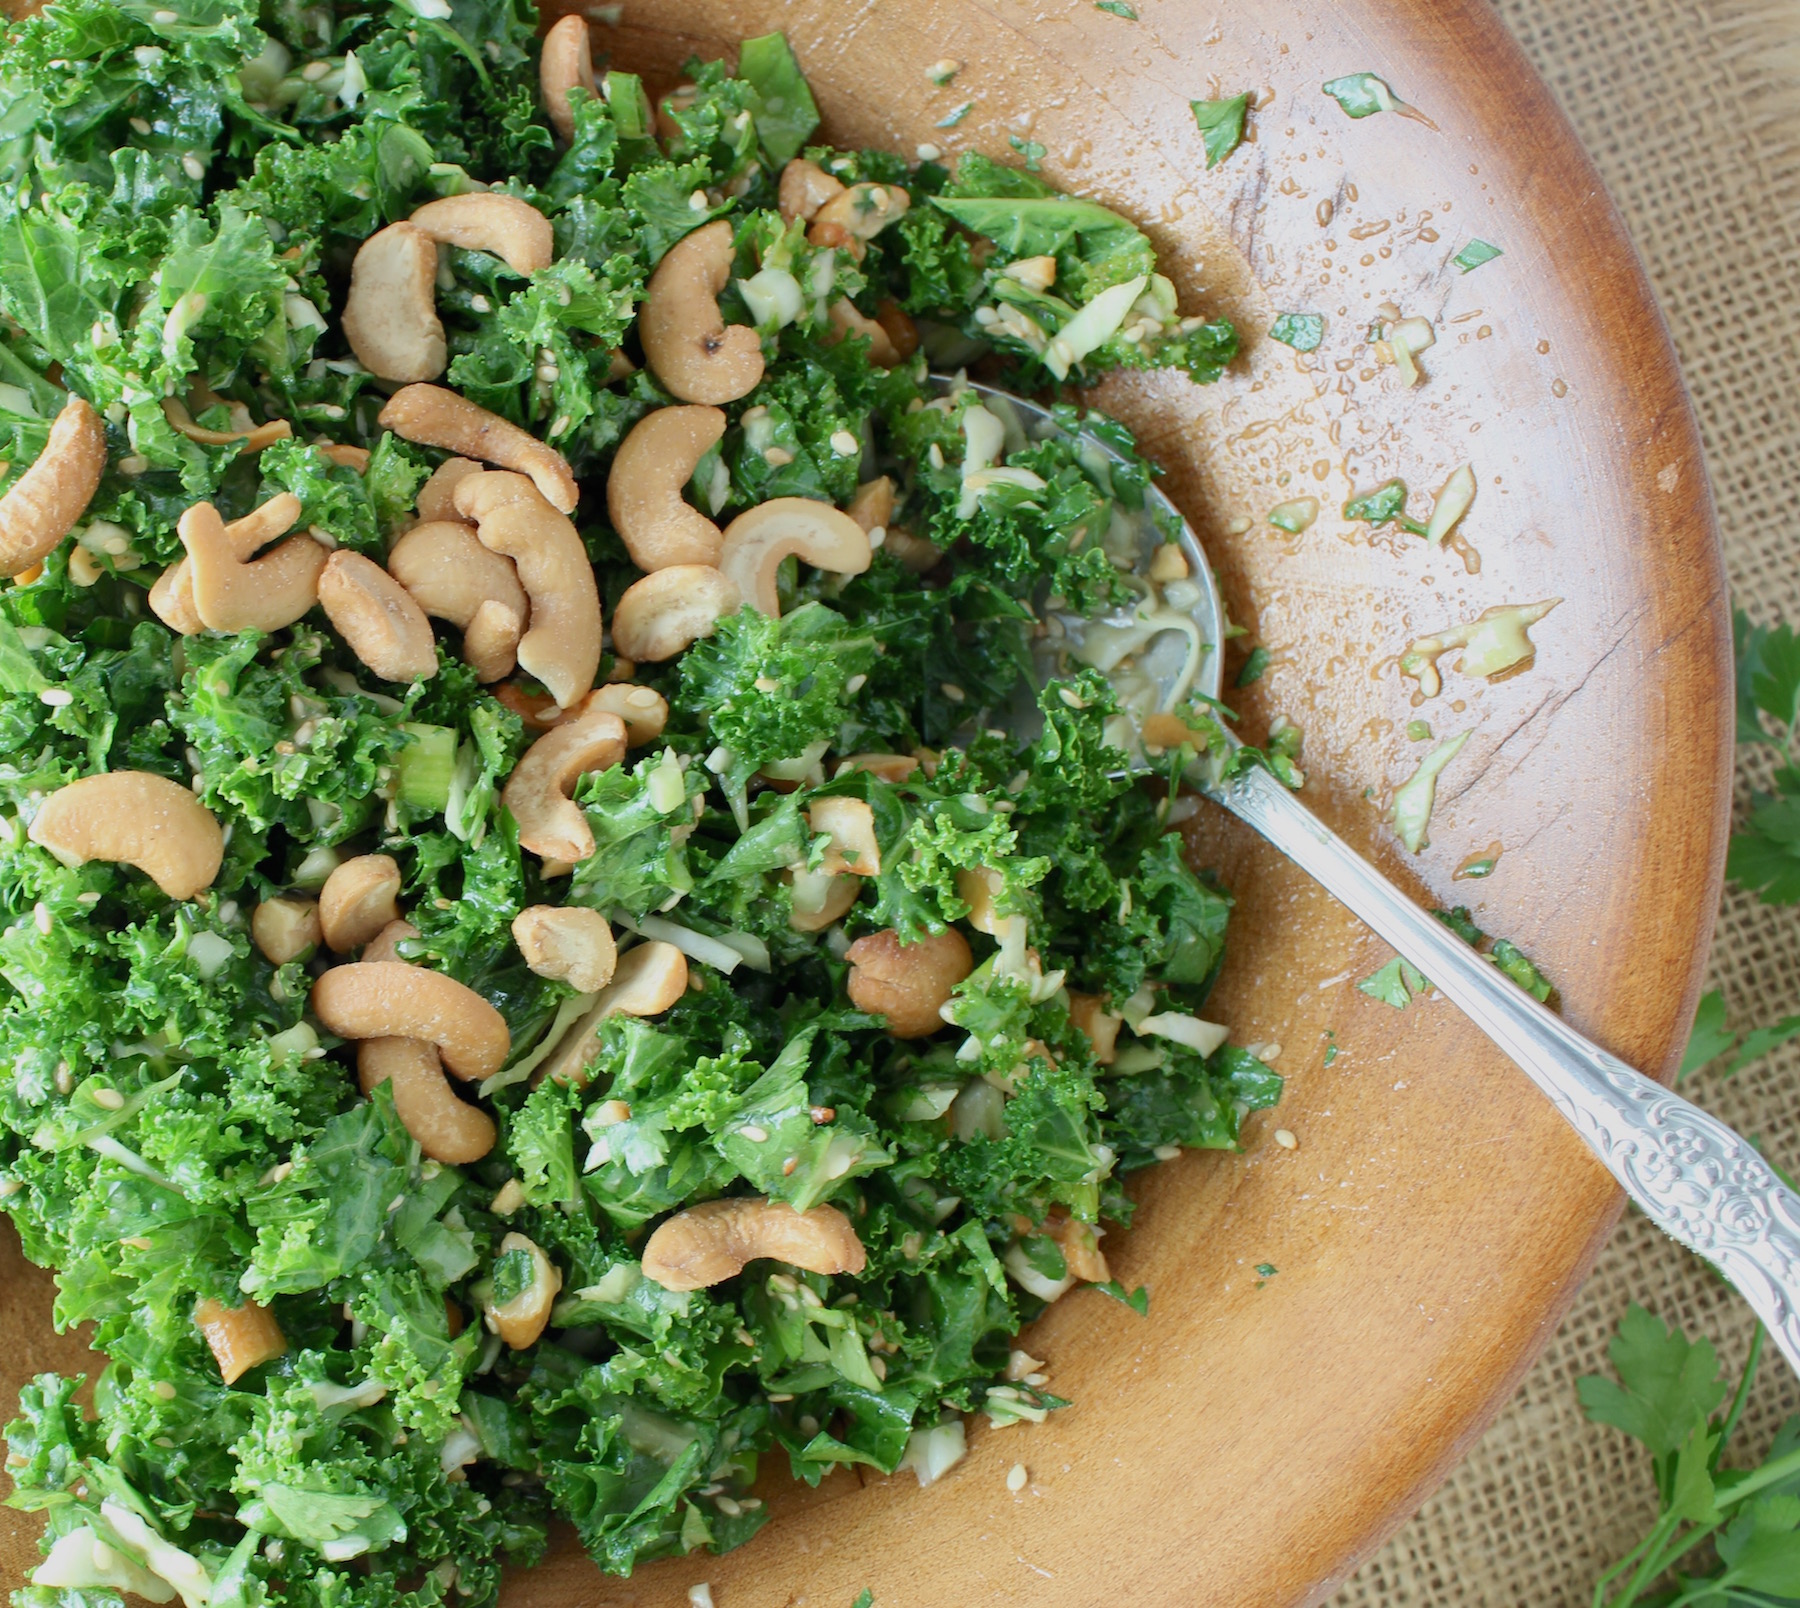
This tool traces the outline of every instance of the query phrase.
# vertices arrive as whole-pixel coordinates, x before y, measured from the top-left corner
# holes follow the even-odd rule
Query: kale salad
[[[1132,1217],[1126,1177],[1187,1147],[1229,1148],[1280,1080],[1200,1013],[1221,961],[1230,896],[1184,861],[1172,808],[1184,766],[1226,747],[1208,699],[1133,676],[1150,624],[1036,674],[1053,612],[1140,616],[1187,573],[1173,537],[1142,577],[1112,535],[1145,519],[1151,473],[1124,428],[1066,399],[1117,368],[1168,368],[1210,382],[1236,351],[1230,325],[1183,314],[1140,229],[1017,164],[831,149],[787,41],[758,37],[654,101],[579,18],[540,34],[530,0],[54,0],[0,47],[0,700],[0,1198],[32,1260],[57,1270],[56,1324],[91,1326],[99,1378],[38,1377],[7,1432],[13,1505],[45,1515],[44,1557],[18,1608],[115,1608],[124,1593],[193,1608],[485,1604],[565,1519],[603,1570],[748,1540],[769,1517],[753,1486],[767,1457],[813,1485],[845,1463],[936,1478],[962,1455],[965,1414],[1013,1425],[1066,1406],[1016,1333],[1074,1285],[1144,1304],[1112,1280],[1098,1236]],[[1059,400],[1060,433],[1037,440],[948,371]],[[1089,1292],[1094,1324],[1138,1320]]]

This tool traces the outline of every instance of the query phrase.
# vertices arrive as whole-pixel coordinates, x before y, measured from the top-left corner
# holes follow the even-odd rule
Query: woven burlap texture
[[[1625,218],[1660,298],[1693,395],[1711,471],[1734,600],[1760,622],[1800,621],[1800,51],[1800,0],[1500,0],[1500,11],[1566,108]],[[1568,1608],[1589,1603],[1598,1572],[1635,1542],[1656,1514],[1648,1459],[1619,1433],[1586,1424],[1577,1405],[1576,1379],[1605,1368],[1605,1346],[1629,1300],[1715,1339],[1728,1366],[1742,1362],[1753,1325],[1747,1310],[1703,1265],[1628,1213],[1557,1335],[1516,1396],[1450,1480],[1334,1600],[1333,1608]],[[1707,986],[1723,988],[1735,1025],[1762,1025],[1800,1010],[1800,909],[1773,910],[1734,890],[1723,905]],[[1800,1169],[1800,1040],[1728,1081],[1709,1074],[1689,1081],[1691,1094],[1742,1131],[1758,1138],[1788,1169]],[[1800,1409],[1800,1386],[1776,1358],[1765,1366],[1737,1445],[1759,1456],[1782,1418]],[[1741,811],[1768,760],[1739,754],[1737,806]]]

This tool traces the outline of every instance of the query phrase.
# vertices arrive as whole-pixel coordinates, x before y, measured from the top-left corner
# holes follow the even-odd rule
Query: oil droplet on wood
[[[1546,355],[1550,352],[1551,348],[1550,342],[1546,339],[1541,339],[1537,342],[1536,349],[1540,355]]]
[[[1554,396],[1560,399],[1566,396],[1568,392],[1568,386],[1564,380],[1558,378],[1552,382],[1551,390]]]
[[[1457,555],[1463,561],[1466,572],[1471,575],[1479,574],[1481,569],[1481,559],[1478,552],[1461,532],[1454,530],[1444,538],[1444,546]]]
[[[1470,854],[1457,867],[1453,873],[1453,879],[1477,879],[1491,875],[1503,853],[1503,844],[1496,840],[1483,849]]]
[[[1327,227],[1331,223],[1335,210],[1333,201],[1327,197],[1319,203],[1316,210],[1317,223],[1321,227]]]

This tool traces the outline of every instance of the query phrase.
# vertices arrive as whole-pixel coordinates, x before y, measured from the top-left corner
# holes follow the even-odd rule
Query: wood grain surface
[[[1137,0],[1136,24],[1079,1],[861,0],[627,0],[619,27],[595,26],[596,49],[669,89],[685,58],[779,26],[793,40],[837,143],[1010,153],[1009,137],[1041,143],[1046,175],[1114,205],[1148,227],[1188,310],[1230,315],[1246,336],[1246,354],[1215,388],[1166,377],[1115,383],[1102,399],[1136,427],[1216,561],[1233,617],[1275,655],[1267,675],[1237,696],[1253,737],[1280,711],[1304,726],[1308,801],[1425,902],[1470,904],[1483,927],[1516,940],[1558,983],[1568,1019],[1651,1073],[1670,1073],[1690,1018],[1719,889],[1731,738],[1729,621],[1704,469],[1670,346],[1627,240],[1563,117],[1483,0]],[[970,1458],[934,1488],[842,1472],[808,1493],[771,1457],[761,1485],[775,1521],[747,1548],[603,1578],[569,1540],[506,1591],[511,1608],[684,1605],[689,1584],[709,1581],[718,1608],[846,1608],[867,1587],[879,1608],[1317,1603],[1440,1482],[1550,1335],[1617,1214],[1621,1197],[1529,1084],[1440,1000],[1397,1013],[1353,988],[1388,952],[1329,899],[1218,811],[1191,823],[1193,848],[1238,894],[1229,961],[1211,1013],[1242,1042],[1278,1042],[1288,1097],[1249,1126],[1246,1156],[1188,1155],[1142,1179],[1137,1227],[1106,1242],[1119,1278],[1153,1291],[1147,1320],[1089,1290],[1061,1302],[1025,1341],[1073,1406],[1041,1426],[972,1431]],[[1394,661],[1411,638],[1493,606],[1559,596],[1532,669],[1494,685],[1447,675],[1443,696],[1417,709]],[[1420,506],[1465,461],[1481,486],[1465,526],[1481,573],[1410,537],[1370,536],[1336,514],[1349,494],[1400,474]],[[1380,818],[1385,796],[1424,752],[1403,730],[1413,717],[1475,736],[1444,776],[1428,851],[1406,856]],[[17,1263],[4,1260],[5,1396],[49,1355],[46,1281]],[[1360,333],[1388,300],[1439,327],[1416,391],[1376,367]],[[1187,101],[1255,90],[1251,142],[1209,173]],[[1437,126],[1386,114],[1353,123],[1319,89],[1325,78],[1375,70]],[[1325,313],[1327,342],[1305,357],[1261,336],[1281,310]],[[1266,524],[1270,506],[1316,495],[1325,513],[1297,538]],[[6,1574],[28,1568],[35,1522],[8,1516]],[[1477,234],[1506,255],[1465,278],[1448,259]],[[1487,881],[1453,881],[1459,861],[1497,841],[1504,853]],[[941,90],[925,69],[946,56],[965,64]],[[935,124],[966,100],[974,107],[951,131]]]

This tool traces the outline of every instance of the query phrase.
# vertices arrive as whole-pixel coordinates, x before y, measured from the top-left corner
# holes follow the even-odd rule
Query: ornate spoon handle
[[[1210,794],[1294,861],[1418,968],[1534,1081],[1648,1217],[1674,1239],[1711,1261],[1751,1305],[1796,1373],[1800,1371],[1800,1197],[1785,1187],[1750,1143],[1718,1120],[1589,1042],[1412,902],[1266,772],[1256,768]]]

